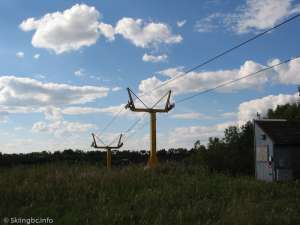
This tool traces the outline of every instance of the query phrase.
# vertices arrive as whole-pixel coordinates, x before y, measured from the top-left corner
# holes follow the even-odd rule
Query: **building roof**
[[[255,123],[259,125],[264,132],[271,138],[275,145],[276,144],[295,145],[300,145],[300,122],[293,121],[277,120],[256,120]]]

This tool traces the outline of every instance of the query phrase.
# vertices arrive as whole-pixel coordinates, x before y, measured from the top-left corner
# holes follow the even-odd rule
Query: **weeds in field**
[[[0,173],[0,217],[49,217],[54,219],[54,224],[80,225],[91,224],[123,224],[136,225],[197,224],[273,224],[300,224],[300,186],[298,182],[282,183],[270,183],[260,182],[248,177],[232,177],[221,174],[211,173],[199,166],[170,163],[161,166],[153,171],[145,170],[141,167],[133,166],[121,169],[108,170],[87,164],[74,165],[62,164],[51,164],[36,166],[25,166],[13,168],[1,168]]]

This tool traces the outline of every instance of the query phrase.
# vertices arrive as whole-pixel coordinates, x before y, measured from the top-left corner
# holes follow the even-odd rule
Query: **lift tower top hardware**
[[[122,147],[123,145],[122,141],[121,143],[122,135],[123,134],[120,134],[119,141],[118,140],[118,145],[116,146],[106,145],[102,146],[98,146],[96,141],[96,137],[98,137],[93,133],[92,132],[93,141],[91,147],[99,149],[106,149],[107,151],[107,168],[110,169],[111,169],[111,161],[112,155],[111,150],[114,149],[118,149]],[[101,139],[99,140],[103,143],[101,140]]]
[[[150,168],[155,168],[157,164],[156,145],[156,113],[166,113],[173,109],[175,105],[170,103],[171,91],[171,89],[150,108],[136,95],[132,92],[130,88],[127,88],[129,99],[128,104],[124,107],[127,109],[128,107],[131,111],[136,112],[145,112],[150,113],[150,155],[147,166]],[[138,100],[142,102],[142,104],[147,108],[136,108],[131,94],[132,94],[137,97]],[[167,96],[167,100],[164,108],[160,109],[154,108],[162,99]]]

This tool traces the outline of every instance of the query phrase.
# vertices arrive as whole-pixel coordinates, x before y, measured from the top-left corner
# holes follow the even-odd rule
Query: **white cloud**
[[[242,124],[246,122],[255,118],[256,118],[256,114],[258,113],[262,116],[266,116],[268,109],[274,109],[279,105],[283,105],[289,103],[293,103],[298,102],[299,98],[298,94],[290,95],[278,94],[280,95],[271,95],[258,99],[248,101],[240,104],[238,110],[238,116],[239,124]]]
[[[29,18],[21,22],[19,27],[24,31],[34,31],[32,39],[32,46],[39,48],[45,48],[53,51],[57,54],[78,50],[83,47],[87,47],[95,44],[101,35],[110,41],[115,41],[115,35],[118,34],[129,40],[135,45],[143,48],[156,46],[159,44],[172,44],[182,42],[182,36],[172,34],[171,30],[165,23],[153,23],[155,22],[145,23],[142,19],[124,18],[118,21],[115,28],[111,24],[107,24],[100,21],[101,16],[99,11],[94,7],[89,6],[85,4],[77,4],[62,12],[49,13],[38,19],[34,18]]]
[[[43,132],[48,131],[48,128],[45,122],[40,121],[35,123],[34,122],[32,129],[33,132]]]
[[[95,128],[95,125],[86,123],[72,122],[66,121],[60,120],[62,121],[56,121],[51,123],[47,123],[40,121],[33,124],[32,129],[33,132],[48,132],[55,135],[56,136],[69,136],[73,134],[74,133],[80,133],[85,132],[88,130]]]
[[[124,116],[132,118],[133,117],[134,118],[142,116],[142,113],[133,113],[129,110],[125,110],[125,104],[120,104],[122,105],[114,106],[110,106],[101,108],[91,107],[67,107],[63,109],[62,110],[61,112],[66,115],[79,115],[92,114],[103,113],[108,114],[113,116],[117,114],[120,116]],[[123,109],[122,111],[120,110]]]
[[[159,72],[158,73],[168,78],[164,80],[154,76],[141,81],[139,87],[140,95],[143,95],[143,100],[148,104],[153,102],[169,90],[172,90],[173,95],[178,95],[195,92],[198,92],[212,88],[229,81],[238,79],[250,74],[252,74],[267,67],[251,60],[247,60],[237,69],[210,71],[191,72],[187,74],[184,73],[183,67],[170,68]],[[261,89],[266,83],[270,82],[282,84],[300,84],[300,59],[296,58],[288,63],[280,65],[268,70],[261,72],[255,76],[242,79],[237,82],[215,89],[219,92],[226,92],[237,91],[245,89]],[[280,59],[272,59],[266,65],[271,66],[280,63]],[[155,89],[153,88],[163,86],[153,91],[149,95],[149,90]],[[177,79],[173,78],[177,77]]]
[[[293,4],[293,0],[247,0],[245,4],[238,6],[234,12],[225,14],[226,13],[213,13],[208,16],[197,21],[195,26],[195,30],[199,32],[210,32],[220,27],[224,27],[229,30],[235,32],[239,34],[246,33],[253,31],[259,31],[264,30],[270,28],[274,26],[292,14],[300,12],[300,5]]]
[[[142,116],[142,113],[133,113],[129,110],[125,110],[125,104],[118,105],[114,106],[110,106],[101,108],[97,107],[75,106],[66,106],[68,107],[62,106],[60,107],[48,105],[50,106],[4,106],[0,104],[0,122],[6,122],[9,115],[14,114],[43,113],[46,120],[51,121],[62,121],[64,115],[76,115],[99,114],[105,114],[113,116],[117,114],[121,117],[134,118],[138,118]],[[120,112],[121,108],[123,110]]]
[[[32,38],[32,46],[39,48],[44,48],[52,50],[57,54],[61,54],[61,53],[80,49],[81,47],[88,46],[95,44],[100,34],[98,28],[98,20],[101,14],[93,7],[91,7],[84,4],[77,4],[70,8],[62,12],[48,13],[39,19],[31,18],[25,20],[20,24],[20,28],[24,31],[36,30]]]
[[[68,107],[62,110],[63,115],[64,114],[69,115],[79,115],[90,114],[99,113],[108,112],[102,108],[88,107]]]
[[[23,59],[25,55],[24,52],[20,52],[22,51],[16,53],[16,57],[21,59],[22,57]]]
[[[166,54],[160,55],[154,56],[156,55],[149,55],[146,53],[145,55],[144,53],[142,60],[146,62],[151,62],[155,63],[160,62],[165,62],[167,60],[168,56]]]
[[[158,72],[160,74],[168,77],[173,78],[183,73],[184,67],[180,66],[179,67],[167,68],[169,69],[162,70]]]
[[[176,23],[178,27],[183,27],[186,23],[188,21],[184,20],[180,20],[182,21],[177,21],[177,23]]]
[[[70,148],[72,149],[93,150],[90,146],[91,140],[90,134],[86,133],[73,133],[68,136],[59,136],[61,137],[53,136],[48,133],[44,133],[47,135],[39,135],[39,138],[34,139],[27,139],[29,140],[19,138],[13,139],[13,143],[10,137],[5,139],[6,140],[1,140],[1,151],[4,153],[23,153],[38,152],[42,150],[53,152],[57,150],[62,150]],[[48,136],[47,138],[43,138],[43,136]],[[11,134],[7,136],[11,137]]]
[[[224,19],[225,15],[220,13],[213,13],[208,16],[197,21],[196,22],[194,29],[198,32],[203,32],[201,33],[207,32],[211,32],[218,28],[219,26],[224,25]]]
[[[31,113],[40,112],[42,111],[38,108],[29,106],[5,106],[0,104],[0,113],[2,113],[6,115],[13,114],[22,114]]]
[[[235,30],[239,33],[244,33],[249,32],[253,30],[262,30],[267,29],[272,27],[283,19],[287,17],[291,14],[295,12],[293,4],[293,0],[247,0],[246,5],[241,11],[241,13],[233,16]]]
[[[35,18],[29,18],[26,20],[21,22],[23,23],[20,24],[20,28],[24,31],[29,31],[37,29],[39,25],[39,21],[35,20]]]
[[[79,104],[83,104],[89,102],[95,101],[96,99],[106,97],[109,89],[105,87],[87,86],[74,86],[66,84],[50,83],[44,83],[37,80],[31,78],[10,76],[2,76],[0,79],[0,106],[29,107],[56,106]]]
[[[122,90],[122,88],[118,86],[114,87],[113,86],[112,91],[115,92]]]
[[[53,121],[59,121],[63,119],[62,113],[60,108],[55,107],[51,106],[47,106],[49,107],[45,107],[41,108],[41,111],[45,114],[45,118],[48,120]]]
[[[276,67],[274,69],[277,74],[276,78],[277,82],[279,82],[283,84],[300,84],[300,59],[296,59],[294,60],[289,62],[289,63],[281,65],[282,66]],[[277,64],[281,61],[278,59],[274,59],[268,64],[271,65]]]
[[[222,123],[211,126],[198,126],[180,127],[176,128],[171,132],[170,132],[168,137],[168,141],[167,141],[169,146],[172,146],[188,148],[192,147],[194,143],[199,139],[202,144],[206,144],[210,136],[211,137],[223,137],[224,133],[224,131],[227,127],[232,125],[236,125],[236,123],[232,121]]]
[[[205,120],[214,118],[212,116],[208,116],[200,113],[195,112],[191,112],[189,113],[183,113],[175,114],[171,115],[171,118],[186,120]]]
[[[78,77],[82,77],[85,76],[84,69],[81,68],[77,70],[74,72],[74,75]]]
[[[34,54],[33,58],[35,59],[39,59],[40,58],[40,54]]]
[[[110,41],[111,41],[115,40],[115,34],[114,27],[112,25],[103,23],[101,23],[103,22],[99,23],[98,27],[100,31],[100,33],[104,36]]]
[[[158,45],[163,43],[166,44],[173,44],[182,42],[182,37],[179,35],[174,35],[166,24],[162,23],[153,23],[155,22],[146,23],[141,19],[136,19],[125,17],[118,21],[115,28],[115,32],[121,35],[125,38],[131,41],[135,46],[145,48]]]

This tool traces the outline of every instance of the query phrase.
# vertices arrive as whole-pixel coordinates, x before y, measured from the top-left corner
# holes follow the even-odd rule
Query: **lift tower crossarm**
[[[142,100],[138,98],[146,107],[147,108],[136,108],[131,94],[132,93],[137,97],[131,90],[130,88],[127,88],[128,93],[129,97],[129,99],[128,104],[125,106],[126,110],[128,107],[131,111],[138,112],[149,112],[149,113],[153,112],[166,113],[170,111],[170,110],[174,108],[175,104],[171,104],[170,101],[171,91],[170,89],[167,93],[168,95],[167,100],[165,106],[165,108],[161,109],[149,108]],[[162,98],[154,105],[155,107],[162,99]]]
[[[153,107],[149,108],[139,97],[132,92],[130,88],[127,88],[129,99],[128,104],[124,107],[127,109],[128,107],[131,111],[136,112],[145,112],[150,113],[150,156],[148,162],[148,167],[151,168],[155,168],[157,164],[156,145],[156,113],[167,113],[174,108],[175,104],[171,104],[170,101],[171,94],[171,90],[169,91],[154,104]],[[132,94],[137,97],[138,100],[142,102],[145,107],[146,108],[136,108],[131,94]],[[166,96],[167,96],[167,100],[164,108],[155,108],[155,106]]]

